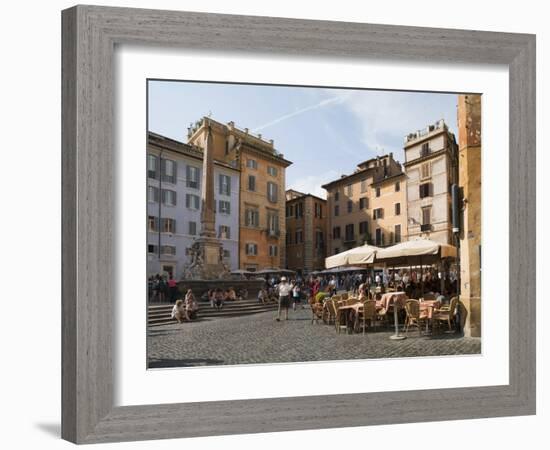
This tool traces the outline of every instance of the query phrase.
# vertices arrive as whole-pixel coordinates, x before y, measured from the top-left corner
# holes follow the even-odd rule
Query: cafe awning
[[[353,266],[363,264],[369,264],[374,261],[375,255],[379,248],[365,244],[365,245],[348,250],[326,258],[325,261],[325,265],[327,269],[344,266]]]
[[[417,239],[403,242],[380,250],[376,253],[376,262],[409,262],[422,259],[426,262],[445,258],[456,258],[456,247],[447,244],[443,244],[427,239]]]

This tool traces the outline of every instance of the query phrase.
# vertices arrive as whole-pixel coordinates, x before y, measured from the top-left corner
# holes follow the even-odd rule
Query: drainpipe
[[[159,270],[159,274],[161,271],[160,263],[161,257],[161,216],[162,194],[162,158],[163,150],[161,150],[159,156],[159,182],[158,205],[158,248]]]

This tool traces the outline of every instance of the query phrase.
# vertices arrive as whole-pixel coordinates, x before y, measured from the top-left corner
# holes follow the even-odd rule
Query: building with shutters
[[[393,158],[393,154],[389,153],[360,163],[351,175],[343,175],[339,178],[322,186],[327,192],[327,232],[328,236],[327,257],[366,243],[382,247],[395,244],[407,238],[406,178],[400,163]]]
[[[207,125],[209,124],[212,132],[214,151],[214,158],[238,170],[240,175],[239,190],[239,268],[254,271],[272,267],[284,267],[286,230],[285,220],[285,170],[292,163],[285,159],[283,154],[276,150],[273,140],[265,140],[261,134],[253,134],[247,128],[239,129],[232,121],[226,124],[218,122],[208,117],[204,117],[188,128],[188,142],[200,148],[204,147]]]
[[[286,190],[286,267],[301,274],[306,274],[316,270],[324,270],[325,262],[327,241],[326,236],[328,211],[327,210],[327,201],[311,194],[307,194],[292,190]]]
[[[191,246],[199,236],[201,229],[200,219],[202,164],[202,150],[198,147],[180,142],[149,131],[147,147],[147,270],[148,276],[159,273],[173,274],[176,279],[180,278],[184,268],[190,261],[188,253]],[[237,269],[239,260],[239,205],[240,171],[221,159],[215,158],[214,164],[216,213],[216,229],[223,246],[224,260],[230,269]]]
[[[408,217],[407,232],[409,239],[426,238],[445,244],[454,244],[452,232],[451,185],[458,182],[458,148],[454,134],[450,132],[443,119],[429,126],[424,129],[407,135],[404,139],[404,148],[405,158],[404,167],[406,176]]]

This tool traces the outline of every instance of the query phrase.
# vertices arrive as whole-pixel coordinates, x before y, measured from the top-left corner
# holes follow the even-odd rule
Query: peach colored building
[[[292,163],[275,149],[273,140],[264,140],[261,134],[251,134],[247,128],[238,129],[233,122],[224,124],[207,117],[204,117],[188,128],[188,143],[204,148],[206,132],[206,124],[210,124],[213,136],[214,158],[223,161],[240,171],[239,230],[239,268],[254,271],[270,267],[284,267],[286,259],[285,252],[286,227],[285,222],[285,169]]]
[[[407,232],[406,180],[400,163],[396,161],[392,153],[370,159],[358,165],[354,173],[343,176],[322,186],[327,190],[328,222],[328,242],[327,255],[332,255],[366,243],[379,246],[391,245],[406,239]]]

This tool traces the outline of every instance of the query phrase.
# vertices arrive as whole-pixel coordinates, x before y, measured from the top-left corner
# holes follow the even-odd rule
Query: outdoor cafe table
[[[354,303],[346,305],[339,306],[338,309],[344,313],[346,318],[346,325],[350,324],[354,322],[354,316],[356,320],[363,309],[364,307],[364,302],[358,301]],[[380,301],[376,301],[376,310],[378,311],[384,308],[383,307]]]
[[[359,313],[363,308],[363,302],[357,301],[356,303],[339,306],[337,309],[343,313],[346,321],[346,325],[349,330],[349,324],[353,323],[353,316],[357,317]]]
[[[429,332],[428,324],[432,319],[434,310],[440,307],[440,302],[437,300],[426,300],[420,299],[419,303],[420,311],[425,312],[426,316],[426,328],[425,333],[428,334]]]

